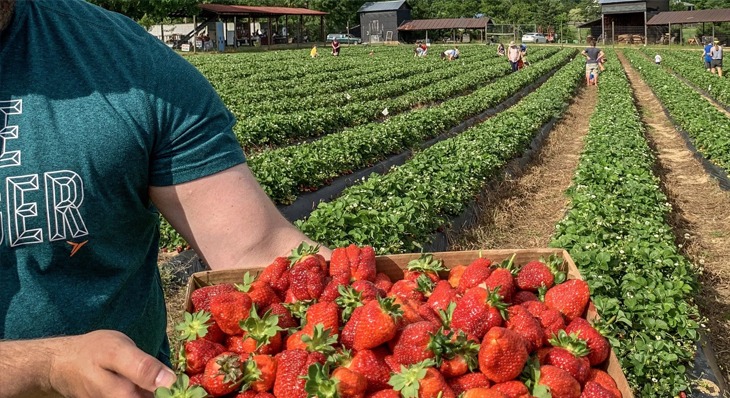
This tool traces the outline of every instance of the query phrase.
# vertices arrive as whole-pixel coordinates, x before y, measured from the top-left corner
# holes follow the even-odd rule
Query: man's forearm
[[[39,340],[8,340],[0,341],[0,387],[0,398],[33,397],[57,397],[51,391],[49,376],[51,366],[55,353],[53,345],[59,343],[58,339],[41,339]]]

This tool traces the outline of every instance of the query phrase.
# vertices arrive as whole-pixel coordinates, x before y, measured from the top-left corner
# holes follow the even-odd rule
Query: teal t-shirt
[[[18,0],[12,22],[0,35],[0,339],[20,339],[79,334],[98,329],[120,330],[132,338],[142,350],[159,357],[166,349],[166,316],[159,274],[156,265],[159,235],[159,216],[149,199],[148,187],[182,183],[221,171],[246,161],[232,131],[235,120],[205,78],[197,70],[130,19],[79,0]]]

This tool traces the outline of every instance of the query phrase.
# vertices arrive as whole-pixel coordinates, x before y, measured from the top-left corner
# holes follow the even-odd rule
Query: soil
[[[715,180],[710,177],[689,149],[664,112],[658,99],[623,57],[619,55],[633,87],[637,103],[647,130],[648,138],[658,157],[658,173],[663,183],[663,188],[674,210],[670,221],[685,255],[703,271],[699,274],[700,290],[695,297],[701,313],[706,318],[707,335],[714,349],[717,363],[726,382],[730,381],[730,264],[727,260],[730,256],[730,192],[723,191]]]
[[[530,248],[547,247],[551,240],[555,226],[562,218],[570,202],[564,194],[571,184],[583,147],[583,141],[588,130],[589,120],[597,102],[597,91],[595,87],[584,87],[578,93],[577,97],[569,107],[560,122],[554,127],[544,144],[531,163],[518,175],[513,175],[488,188],[489,193],[485,197],[477,226],[456,236],[450,236],[450,250],[468,250],[502,248]]]

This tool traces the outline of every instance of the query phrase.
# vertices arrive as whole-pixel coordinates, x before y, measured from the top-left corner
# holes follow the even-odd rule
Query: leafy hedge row
[[[326,136],[313,142],[264,152],[249,158],[249,165],[266,192],[278,204],[291,204],[301,192],[317,189],[339,176],[370,166],[391,155],[401,153],[410,148],[416,147],[426,140],[448,131],[466,119],[500,103],[543,75],[559,66],[573,51],[565,50],[545,61],[536,61],[533,56],[532,66],[521,71],[502,78],[467,95],[446,101],[439,105],[409,112],[395,116],[382,123],[371,123]],[[447,84],[434,86],[431,92],[435,98],[447,95],[450,88],[474,83],[474,77],[468,74],[448,80]],[[492,74],[502,72],[496,69]],[[445,91],[439,92],[439,87]]]
[[[667,71],[651,62],[643,56],[636,50],[626,50],[625,53],[631,62],[664,105],[674,121],[688,134],[699,151],[709,160],[726,170],[730,170],[730,118],[711,104],[692,88]]]
[[[608,64],[599,84],[599,105],[590,120],[590,127],[585,146],[572,186],[567,193],[571,200],[571,207],[558,226],[551,246],[567,249],[591,287],[593,300],[603,320],[599,325],[609,337],[632,388],[642,397],[676,397],[680,391],[688,391],[688,381],[685,369],[692,363],[698,336],[698,311],[690,296],[697,287],[691,264],[678,250],[672,230],[666,221],[671,207],[659,186],[660,181],[652,172],[655,160],[644,136],[644,128],[633,100],[631,88],[624,73],[617,64]],[[657,69],[653,64],[643,67]]]
[[[494,63],[482,66],[477,64],[473,65],[460,66],[458,62],[444,65],[444,69],[438,73],[438,79],[427,78],[428,82],[418,77],[413,80],[423,86],[403,95],[385,100],[375,100],[360,102],[350,102],[340,107],[321,108],[284,114],[267,114],[240,120],[234,129],[240,143],[246,149],[259,148],[263,146],[279,146],[293,141],[330,134],[345,127],[363,124],[383,117],[382,111],[387,108],[390,114],[410,109],[416,105],[444,99],[466,90],[473,89],[497,77],[507,74],[509,70],[508,63],[502,59],[502,63]],[[555,50],[538,53],[532,56],[532,60],[538,60],[552,54]],[[236,106],[232,105],[233,113],[237,113]]]
[[[724,78],[720,78],[716,75],[710,73],[705,69],[700,56],[697,52],[689,52],[682,50],[660,50],[659,53],[662,57],[662,64],[700,88],[706,91],[717,101],[721,103],[726,107],[730,107],[730,79]],[[653,56],[654,53],[646,49],[644,52]]]
[[[507,162],[524,152],[541,126],[554,117],[559,116],[581,80],[583,64],[578,58],[560,70],[544,84],[513,107],[455,137],[438,143],[419,153],[402,166],[393,168],[388,174],[371,177],[359,185],[348,188],[341,197],[331,202],[320,204],[308,218],[297,222],[300,229],[317,241],[335,247],[346,243],[371,244],[380,253],[413,252],[431,241],[434,232],[451,218],[463,212],[467,206],[484,187],[487,180],[496,176]]]

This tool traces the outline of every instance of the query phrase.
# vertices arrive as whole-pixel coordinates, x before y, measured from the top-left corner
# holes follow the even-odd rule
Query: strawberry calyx
[[[432,293],[435,287],[435,283],[427,276],[425,274],[421,274],[415,279],[416,285],[415,290],[421,293],[426,297],[429,297]]]
[[[517,275],[519,268],[514,262],[515,256],[516,258],[516,253],[515,253],[508,259],[506,259],[501,262],[497,267],[506,269],[512,273],[513,275]]]
[[[306,346],[306,350],[309,352],[318,352],[328,356],[335,352],[334,346],[337,342],[338,334],[331,334],[331,329],[324,329],[324,324],[318,323],[314,328],[311,336],[306,334],[302,335],[301,340]]]
[[[435,364],[434,360],[428,359],[408,367],[401,365],[399,372],[392,375],[388,383],[396,391],[400,391],[402,398],[418,398],[418,394],[420,386],[420,381],[426,377],[428,367],[433,367]]]
[[[331,366],[349,368],[353,358],[352,351],[345,348],[341,348],[341,349],[337,351],[326,359],[326,363],[333,365]]]
[[[413,272],[433,273],[437,274],[439,272],[448,270],[443,264],[441,260],[434,259],[433,254],[423,254],[417,259],[411,260],[407,265],[407,270]]]
[[[363,305],[362,298],[362,293],[347,285],[338,285],[338,291],[340,295],[334,302],[342,309],[341,315],[343,322],[347,322],[356,308]]]
[[[453,314],[456,307],[456,301],[450,301],[445,311],[442,309],[438,309],[438,314],[443,326],[450,329],[453,318]]]
[[[326,398],[338,398],[339,396],[337,389],[340,380],[330,377],[329,366],[328,364],[313,363],[315,364],[310,365],[306,376],[302,376],[302,378],[306,379],[305,390],[308,394],[307,397]]]
[[[252,305],[249,317],[244,320],[239,322],[241,329],[247,333],[247,337],[249,337],[256,341],[256,350],[270,343],[271,339],[278,333],[284,330],[278,326],[279,319],[278,315],[272,314],[270,310],[265,312],[262,318],[257,315],[256,305]]]
[[[443,360],[451,360],[460,355],[465,360],[470,370],[478,369],[478,353],[480,348],[479,344],[467,338],[466,334],[462,331],[446,330],[443,327],[434,333],[430,334],[430,338],[427,349],[434,353],[435,357],[433,359],[437,366],[441,366]]]
[[[576,357],[583,357],[588,355],[590,351],[585,340],[578,338],[576,334],[572,333],[570,335],[563,330],[561,330],[556,334],[554,334],[552,338],[549,339],[550,344],[554,347],[559,347],[568,351]]]
[[[382,298],[378,297],[377,300],[381,309],[384,313],[388,315],[395,321],[403,316],[403,310],[401,309],[399,304],[395,303],[395,297],[388,297]]]
[[[240,356],[236,354],[222,354],[215,358],[215,362],[218,367],[218,371],[217,372],[219,376],[223,376],[222,382],[225,384],[236,384],[242,381],[243,377],[242,365]]]
[[[528,361],[523,369],[520,379],[525,385],[533,398],[552,398],[552,394],[550,392],[548,387],[539,383],[541,374],[540,369],[540,363],[537,356],[533,355]]]
[[[177,324],[175,328],[180,334],[181,340],[190,341],[203,337],[207,334],[210,324],[211,314],[203,309],[194,313],[185,312],[183,321]]]
[[[189,376],[184,373],[180,373],[172,386],[168,388],[164,387],[160,387],[155,390],[154,395],[155,398],[203,398],[208,396],[207,392],[200,386],[196,385],[190,386]]]
[[[498,293],[502,286],[497,286],[492,290],[485,288],[487,291],[487,298],[486,303],[490,306],[497,309],[504,320],[508,319],[508,314],[507,310],[508,304],[504,302],[503,297]]]
[[[292,316],[300,321],[303,327],[306,319],[306,313],[310,306],[312,306],[315,302],[315,300],[298,300],[291,303],[283,303],[282,305],[289,311]]]
[[[559,284],[565,282],[567,277],[566,272],[563,271],[564,267],[564,259],[556,254],[551,254],[547,260],[539,259],[548,266],[554,277],[554,284]]]
[[[247,293],[249,292],[252,286],[253,282],[255,282],[256,278],[256,277],[251,274],[251,273],[247,271],[244,275],[243,278],[243,283],[241,284],[234,284],[234,285],[239,291]]]
[[[311,245],[304,241],[298,246],[298,247],[292,250],[291,255],[287,258],[290,260],[291,266],[301,261],[308,256],[318,254],[320,246],[318,245]]]
[[[262,375],[262,373],[257,364],[252,358],[250,358],[244,362],[243,371],[243,383],[241,387],[240,392],[244,392],[250,388],[252,384],[260,380]]]

